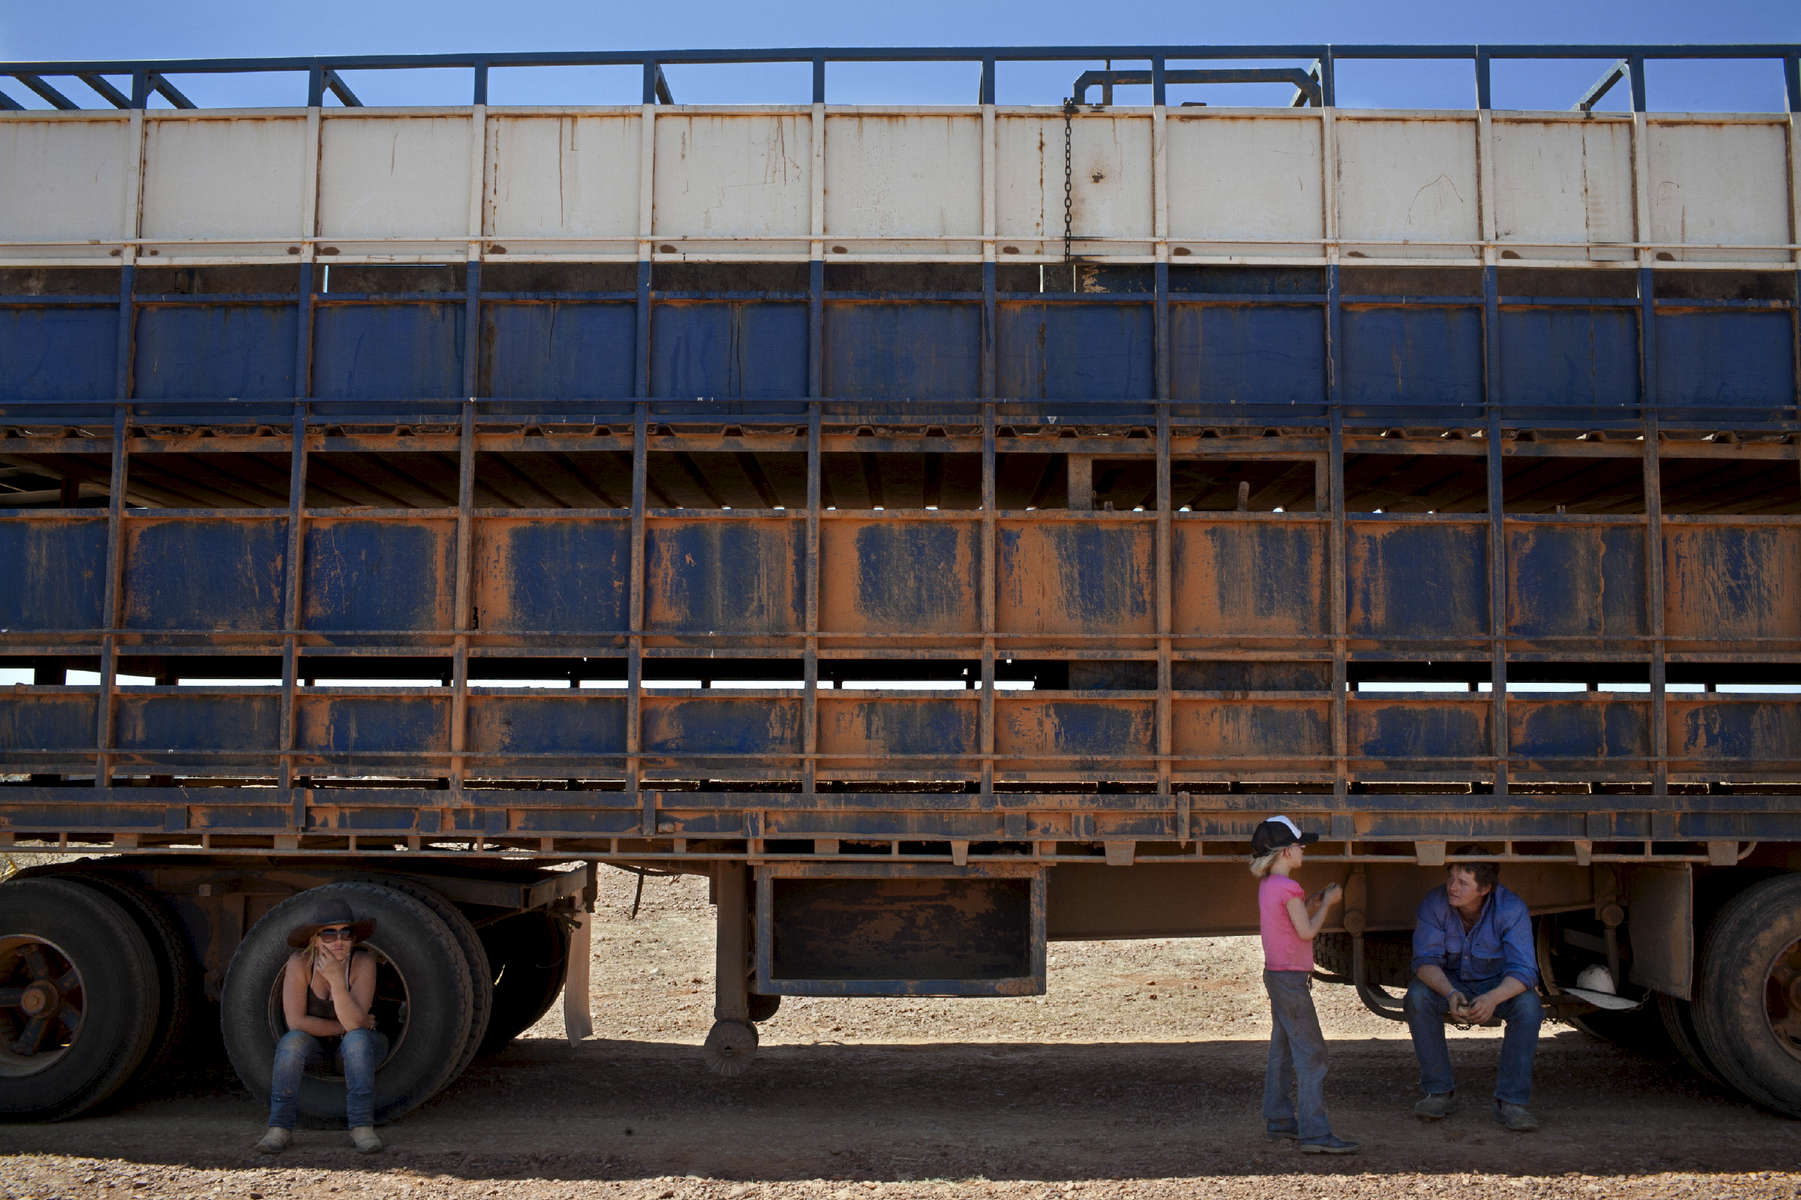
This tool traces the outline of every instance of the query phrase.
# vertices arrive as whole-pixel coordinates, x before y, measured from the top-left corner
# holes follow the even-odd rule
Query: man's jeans
[[[293,1129],[298,1115],[298,1093],[305,1071],[323,1066],[326,1061],[326,1040],[292,1029],[281,1037],[275,1052],[271,1086],[269,1126]],[[387,1040],[380,1032],[359,1028],[342,1035],[333,1062],[342,1073],[346,1087],[346,1124],[350,1128],[373,1125],[373,1087],[375,1068],[387,1054]]]
[[[1273,1019],[1264,1090],[1263,1113],[1266,1123],[1273,1126],[1296,1121],[1298,1104],[1298,1136],[1304,1141],[1328,1136],[1331,1132],[1323,1103],[1323,1087],[1327,1071],[1325,1046],[1310,993],[1311,976],[1307,971],[1263,971],[1263,981],[1270,1000]]]
[[[1506,1023],[1494,1096],[1500,1102],[1524,1105],[1530,1101],[1533,1064],[1544,1007],[1535,991],[1529,989],[1497,1006],[1495,1014]],[[1405,999],[1405,1010],[1420,1071],[1420,1088],[1427,1094],[1446,1094],[1455,1090],[1444,1025],[1450,1002],[1416,978],[1410,985]],[[1448,975],[1454,989],[1470,1000],[1502,983],[1502,976],[1466,983]]]

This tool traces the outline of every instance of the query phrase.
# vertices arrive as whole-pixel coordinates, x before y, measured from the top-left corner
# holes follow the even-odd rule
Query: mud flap
[[[592,915],[584,910],[575,914],[570,936],[568,958],[570,968],[566,976],[563,992],[566,1035],[571,1045],[593,1035],[593,1025],[590,1010],[590,959]]]

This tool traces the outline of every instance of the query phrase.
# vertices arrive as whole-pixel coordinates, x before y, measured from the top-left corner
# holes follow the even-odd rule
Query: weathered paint
[[[258,631],[280,628],[286,540],[285,522],[274,520],[164,520],[135,516],[125,523],[126,546],[124,623],[129,628],[204,631]]]

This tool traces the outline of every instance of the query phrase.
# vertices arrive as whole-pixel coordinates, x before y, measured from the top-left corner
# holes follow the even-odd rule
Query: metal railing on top
[[[360,99],[343,76],[346,71],[465,70],[470,73],[470,104],[487,104],[492,70],[543,67],[639,67],[644,104],[676,102],[663,68],[676,65],[811,64],[811,103],[827,102],[827,66],[878,63],[967,63],[980,66],[978,103],[995,104],[997,64],[1067,62],[1081,68],[1070,95],[1098,84],[1109,97],[1115,85],[1150,84],[1153,104],[1165,105],[1171,83],[1289,82],[1296,86],[1292,104],[1336,105],[1335,65],[1354,60],[1462,61],[1472,66],[1475,108],[1491,108],[1491,66],[1498,61],[1599,60],[1611,64],[1583,94],[1551,104],[1588,112],[1616,83],[1628,82],[1633,112],[1647,109],[1646,64],[1653,61],[1737,60],[1781,63],[1788,112],[1801,112],[1801,44],[1619,45],[1366,45],[1294,44],[1286,45],[1176,45],[961,47],[882,47],[577,51],[149,60],[0,62],[0,80],[11,79],[54,109],[74,111],[89,108],[143,109],[157,96],[176,109],[202,108],[178,87],[176,77],[282,73],[306,75],[306,105],[322,106],[328,94],[344,106],[360,106]],[[1269,64],[1240,70],[1197,71],[1172,65],[1206,61]],[[0,88],[0,111],[22,111],[26,106]],[[74,90],[97,97],[84,102],[69,95]]]

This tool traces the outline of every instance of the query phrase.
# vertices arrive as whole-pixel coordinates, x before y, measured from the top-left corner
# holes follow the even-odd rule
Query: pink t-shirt
[[[1265,959],[1265,969],[1273,971],[1312,971],[1314,963],[1311,941],[1299,937],[1286,905],[1290,898],[1305,898],[1305,892],[1299,883],[1286,876],[1271,873],[1260,882],[1258,896],[1261,936]]]

